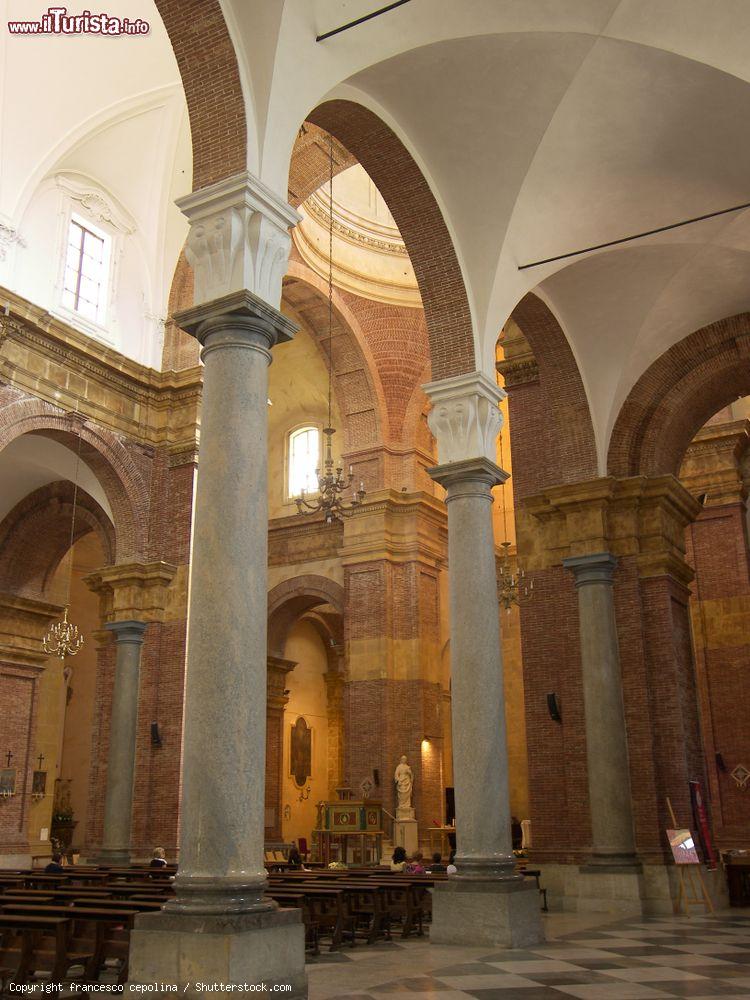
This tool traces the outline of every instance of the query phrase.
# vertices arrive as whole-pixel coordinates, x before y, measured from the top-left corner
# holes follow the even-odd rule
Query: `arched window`
[[[290,499],[299,496],[303,490],[307,493],[316,493],[318,488],[316,471],[320,463],[320,433],[317,427],[309,426],[297,429],[289,435],[288,460],[288,492]]]

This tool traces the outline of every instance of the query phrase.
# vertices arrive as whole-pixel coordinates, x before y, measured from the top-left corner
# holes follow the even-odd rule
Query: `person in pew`
[[[63,855],[59,852],[54,852],[52,856],[51,860],[44,869],[45,873],[62,873],[65,869],[63,863]]]
[[[415,852],[411,861],[407,865],[405,869],[406,873],[416,875],[425,874],[425,868],[423,862],[423,856],[421,851]]]
[[[455,849],[450,853],[449,863],[446,870],[448,875],[456,874],[457,868],[454,862],[455,856]]]
[[[150,863],[150,868],[163,868],[167,865],[164,847],[155,847],[154,849]]]
[[[403,846],[397,846],[394,850],[390,866],[390,870],[393,872],[402,872],[405,870],[407,861],[407,854]]]
[[[287,863],[290,870],[303,870],[302,858],[298,848],[296,842],[293,842],[289,850],[287,858]]]
[[[430,873],[445,873],[447,870],[447,866],[442,863],[442,856],[439,851],[432,854],[432,861],[430,867]]]

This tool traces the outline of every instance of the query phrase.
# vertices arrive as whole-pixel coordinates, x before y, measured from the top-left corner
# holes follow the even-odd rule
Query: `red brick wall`
[[[729,402],[747,394],[750,389],[750,314],[744,313],[702,328],[675,344],[647,369],[632,389],[621,409],[613,430],[608,453],[608,467],[610,474],[618,476],[673,474],[677,477],[688,446],[701,427]]]
[[[696,572],[692,609],[697,634],[704,640],[697,647],[698,680],[708,776],[716,838],[722,846],[750,846],[750,798],[737,787],[730,773],[738,763],[747,764],[750,741],[750,690],[748,686],[748,665],[750,661],[750,639],[741,626],[750,604],[750,573],[745,502],[705,508],[687,533],[687,557]],[[722,771],[716,761],[716,753],[721,754],[726,770]],[[740,627],[733,626],[732,610]]]
[[[170,38],[180,72],[189,112],[193,151],[193,185],[196,190],[242,170],[246,167],[247,133],[244,104],[236,55],[224,19],[219,0],[154,0]]]

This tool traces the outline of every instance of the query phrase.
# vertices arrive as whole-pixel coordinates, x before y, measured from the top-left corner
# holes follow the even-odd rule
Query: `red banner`
[[[702,787],[700,781],[690,781],[689,783],[694,820],[703,852],[705,862],[708,868],[712,870],[717,867],[717,859],[714,851],[706,806]]]

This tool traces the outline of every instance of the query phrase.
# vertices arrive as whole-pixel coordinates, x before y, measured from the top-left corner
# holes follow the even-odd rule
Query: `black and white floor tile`
[[[658,1000],[664,998],[750,1000],[750,910],[736,910],[709,917],[636,919],[604,923],[554,937],[555,916],[548,921],[548,943],[525,951],[493,951],[432,946],[425,940],[406,940],[322,955],[308,966],[311,1000],[341,1000],[356,996],[360,1000],[515,1000]],[[408,994],[392,999],[389,994]]]

